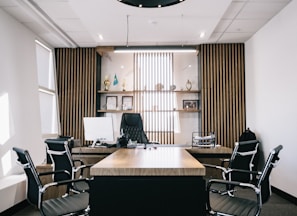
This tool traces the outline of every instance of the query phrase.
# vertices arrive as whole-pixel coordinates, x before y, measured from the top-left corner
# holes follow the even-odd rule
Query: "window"
[[[42,134],[44,138],[46,137],[55,136],[59,134],[58,115],[57,90],[56,92],[56,81],[54,67],[54,60],[52,50],[40,42],[36,40],[36,54],[37,62],[38,82],[39,86],[38,91],[39,91],[40,109],[41,120]]]
[[[154,140],[164,144],[174,143],[174,112],[172,112],[175,106],[174,99],[174,93],[170,91],[170,87],[173,83],[173,53],[153,53],[134,53],[134,73],[135,81],[134,85],[136,90],[135,110],[142,114],[144,121],[144,128],[150,140]]]

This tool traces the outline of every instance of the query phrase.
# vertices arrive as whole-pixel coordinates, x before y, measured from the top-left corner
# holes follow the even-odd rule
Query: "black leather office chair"
[[[122,116],[120,128],[121,133],[123,133],[129,141],[130,138],[133,141],[137,141],[137,143],[150,143],[143,129],[143,122],[140,114],[138,113],[123,113]]]
[[[69,175],[65,175],[65,173],[57,173],[52,177],[54,177],[54,181],[59,181],[79,178],[88,177],[88,173],[86,169],[88,169],[94,164],[90,164],[86,165],[80,160],[73,160],[70,152],[68,140],[57,138],[59,139],[47,139],[45,140],[46,146],[46,150],[52,161],[54,166],[54,170],[65,170],[70,173],[70,177],[69,179]],[[73,188],[68,188],[68,193],[70,189],[72,189],[77,192],[86,191],[89,189],[88,185],[84,182],[78,182],[73,185]]]
[[[269,180],[269,177],[272,170],[277,164],[279,160],[279,153],[283,147],[281,144],[271,151],[262,170],[260,171],[251,171],[245,170],[233,169],[232,172],[243,173],[251,174],[257,176],[257,181],[255,184],[242,182],[238,181],[233,181],[218,179],[212,179],[208,181],[207,188],[207,208],[210,215],[230,215],[253,216],[258,216],[261,211],[262,205],[268,201],[271,195],[271,188]],[[230,186],[240,188],[232,196],[228,196],[230,195],[216,189],[221,187],[217,185],[224,185],[230,187]]]
[[[27,199],[30,204],[34,206],[40,210],[41,215],[51,215],[51,216],[71,214],[77,213],[80,215],[88,215],[89,207],[89,192],[84,192],[76,194],[71,194],[66,196],[43,200],[43,196],[50,187],[64,185],[69,185],[75,182],[84,182],[87,184],[90,182],[86,179],[80,179],[58,182],[53,182],[43,185],[41,184],[40,176],[47,175],[51,175],[55,173],[67,173],[67,171],[57,171],[42,173],[37,173],[35,166],[32,160],[28,151],[23,149],[14,147],[13,149],[16,153],[18,157],[18,164],[22,166],[26,174],[27,178]]]

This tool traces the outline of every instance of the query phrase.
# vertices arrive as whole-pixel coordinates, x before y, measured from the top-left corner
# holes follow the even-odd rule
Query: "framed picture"
[[[183,100],[183,109],[188,109],[197,110],[199,106],[199,100]]]
[[[132,110],[133,108],[133,96],[122,96],[122,104],[123,110]]]
[[[117,108],[117,96],[106,96],[106,109],[109,110],[116,110]]]

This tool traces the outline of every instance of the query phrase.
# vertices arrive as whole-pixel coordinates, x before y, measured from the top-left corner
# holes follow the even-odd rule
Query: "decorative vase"
[[[186,88],[189,92],[190,91],[192,87],[192,83],[188,80],[187,79]]]

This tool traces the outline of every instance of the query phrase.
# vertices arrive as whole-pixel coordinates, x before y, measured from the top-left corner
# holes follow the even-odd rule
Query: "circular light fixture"
[[[174,5],[182,2],[186,0],[118,0],[119,2],[132,6],[144,8],[159,8]]]

